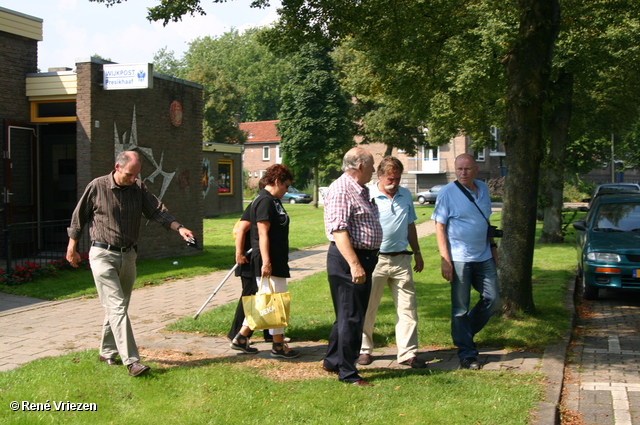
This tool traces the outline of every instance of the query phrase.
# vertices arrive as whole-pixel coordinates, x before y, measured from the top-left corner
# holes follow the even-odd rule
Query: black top
[[[251,267],[250,263],[245,263],[236,268],[235,276],[253,277],[254,275],[253,271]],[[245,254],[251,247],[251,231],[247,231],[245,236],[243,250]],[[249,204],[241,216],[240,221],[245,221],[250,222],[250,212],[251,204]],[[248,254],[246,258],[250,259],[252,255]],[[240,237],[240,235],[236,235],[236,237]]]
[[[288,258],[289,244],[288,240],[289,228],[289,218],[280,200],[271,195],[267,190],[263,189],[253,201],[251,205],[251,213],[250,217],[251,225],[251,246],[253,250],[251,254],[251,261],[254,272],[257,277],[261,276],[262,259],[261,259],[258,236],[257,222],[262,221],[267,221],[271,223],[268,234],[270,243],[270,258],[272,266],[272,275],[277,277],[290,278],[290,272],[288,264]]]

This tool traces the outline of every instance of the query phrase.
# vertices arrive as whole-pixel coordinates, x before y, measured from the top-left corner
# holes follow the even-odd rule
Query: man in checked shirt
[[[135,151],[126,151],[119,154],[116,160],[115,170],[106,176],[98,177],[88,184],[74,211],[68,232],[69,240],[66,258],[73,267],[77,267],[81,257],[77,251],[77,244],[84,226],[88,224],[92,245],[89,252],[90,265],[100,300],[105,312],[99,360],[111,366],[116,366],[116,357],[119,353],[123,363],[127,368],[130,376],[137,376],[149,370],[149,366],[141,364],[139,355],[127,311],[136,275],[137,243],[142,215],[160,223],[168,230],[176,230],[184,240],[193,240],[193,235],[191,231],[176,221],[161,201],[148,191],[147,187],[137,178],[142,168],[139,156]]]
[[[327,261],[328,278],[336,317],[329,339],[328,349],[322,366],[326,371],[337,373],[340,381],[350,383],[357,386],[372,386],[361,378],[356,368],[361,346],[364,320],[371,290],[371,278],[378,259],[377,255],[382,239],[382,230],[379,220],[378,209],[371,199],[368,188],[363,186],[370,181],[374,170],[374,160],[372,154],[364,149],[357,147],[348,151],[343,158],[343,175],[331,184],[325,199],[324,216],[325,232],[331,242],[328,250]]]

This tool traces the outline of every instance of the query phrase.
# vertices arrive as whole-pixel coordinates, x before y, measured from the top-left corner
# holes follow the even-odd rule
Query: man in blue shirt
[[[396,310],[396,341],[398,349],[397,358],[398,363],[407,365],[413,368],[426,368],[425,362],[417,357],[418,346],[416,296],[411,266],[412,256],[416,256],[413,271],[421,272],[424,264],[419,247],[415,222],[417,218],[410,190],[399,186],[403,168],[402,162],[393,157],[386,157],[380,163],[377,170],[379,182],[371,188],[371,196],[378,208],[383,235],[378,262],[372,276],[372,287],[363,329],[362,345],[358,362],[364,365],[372,363],[373,340],[372,335],[378,309],[385,286],[389,285]],[[409,244],[413,252],[405,250]]]
[[[474,178],[478,172],[478,167],[472,155],[462,154],[455,159],[455,169],[458,185],[454,182],[448,184],[439,192],[432,218],[436,223],[436,236],[441,259],[441,268],[442,276],[451,283],[452,315],[452,336],[454,344],[458,347],[458,356],[460,360],[460,367],[466,369],[480,369],[481,365],[477,360],[478,352],[473,338],[487,323],[500,304],[496,270],[497,260],[497,246],[492,238],[488,234],[488,219],[491,213],[491,199],[486,184]],[[471,286],[480,293],[480,298],[477,304],[469,311]]]

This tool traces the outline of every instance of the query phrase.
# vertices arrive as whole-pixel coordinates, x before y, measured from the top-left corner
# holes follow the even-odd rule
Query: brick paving
[[[61,355],[85,349],[96,349],[99,345],[103,311],[98,298],[85,298],[54,302],[26,298],[0,293],[0,371],[10,370],[38,358]],[[231,350],[226,338],[192,334],[170,333],[162,330],[171,322],[181,317],[194,315],[226,275],[227,270],[193,278],[179,280],[152,287],[138,289],[133,292],[129,310],[138,344],[144,357],[145,350],[165,349],[204,354],[208,356],[239,356],[238,352]],[[541,371],[546,374],[548,383],[546,399],[538,405],[536,425],[556,424],[557,407],[559,403],[566,346],[566,342],[557,346],[548,347],[543,355],[526,352],[508,352],[504,350],[481,347],[480,361],[486,370],[507,370],[515,372]],[[298,280],[325,269],[327,244],[290,253],[291,281]],[[418,355],[428,362],[431,369],[452,370],[459,366],[455,350],[423,350]],[[237,300],[241,292],[241,281],[233,275],[210,302],[205,310]],[[326,343],[294,341],[291,345],[303,353],[296,361],[320,363],[326,350]],[[373,363],[362,368],[407,368],[396,363],[396,348],[376,349]],[[434,222],[428,221],[418,226],[418,234],[421,238],[434,232]],[[256,356],[267,358],[269,346],[258,342],[255,346],[261,350]],[[640,392],[634,394],[630,400],[640,396]],[[632,349],[640,351],[640,346]]]
[[[612,292],[600,290],[600,298],[596,301],[585,302],[583,311],[589,312],[576,319],[576,324],[572,346],[568,352],[567,369],[563,402],[565,408],[580,414],[584,423],[591,425],[640,425],[640,336],[638,332],[640,328],[640,294],[626,291]]]

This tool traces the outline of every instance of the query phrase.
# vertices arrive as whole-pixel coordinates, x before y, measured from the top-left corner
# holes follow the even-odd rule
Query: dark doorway
[[[62,123],[60,124],[48,124],[40,127],[41,200],[41,219],[44,221],[70,219],[77,200],[76,179],[76,123]]]

